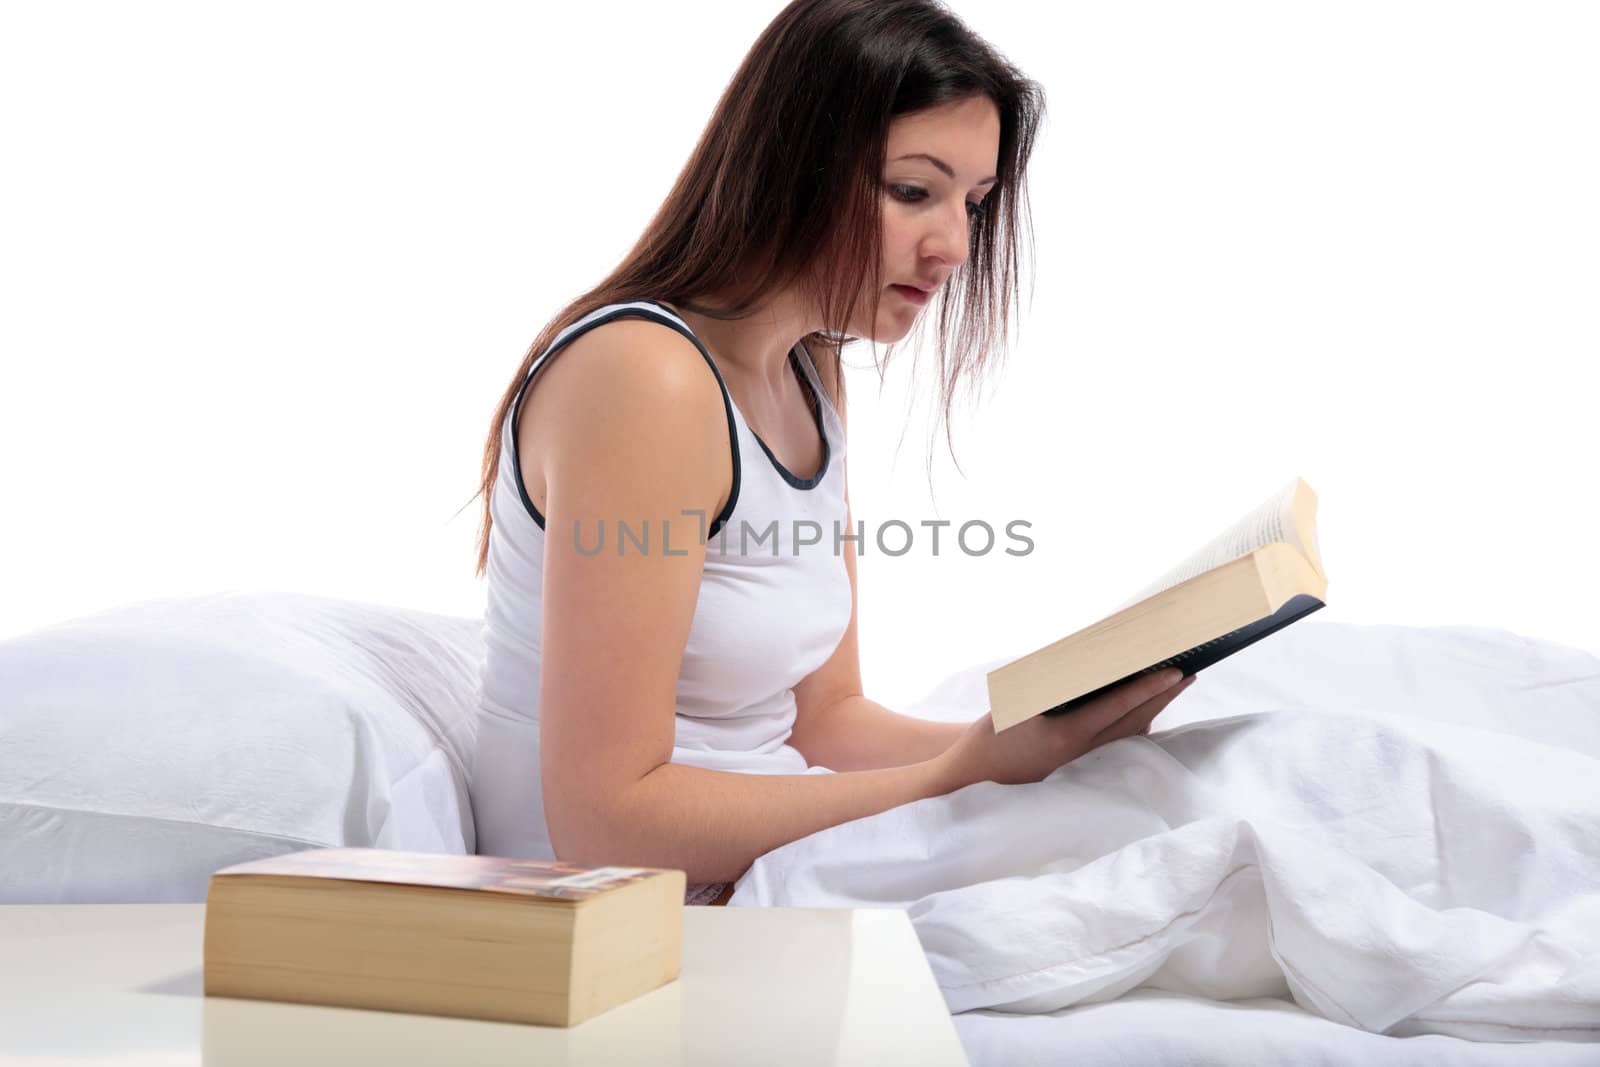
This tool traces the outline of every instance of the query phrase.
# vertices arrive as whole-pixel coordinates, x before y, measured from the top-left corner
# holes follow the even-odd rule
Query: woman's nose
[[[925,256],[938,258],[949,264],[951,270],[963,263],[970,251],[970,223],[965,202],[958,202],[954,208],[940,212],[924,242],[923,252]]]

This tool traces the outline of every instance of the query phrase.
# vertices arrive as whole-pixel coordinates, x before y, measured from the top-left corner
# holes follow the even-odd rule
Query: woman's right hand
[[[1176,667],[1129,681],[1061,716],[1036,715],[996,734],[991,715],[987,711],[937,759],[943,761],[951,791],[983,780],[1015,785],[1040,781],[1061,766],[1110,741],[1146,733],[1153,719],[1194,681],[1195,675],[1185,679]]]

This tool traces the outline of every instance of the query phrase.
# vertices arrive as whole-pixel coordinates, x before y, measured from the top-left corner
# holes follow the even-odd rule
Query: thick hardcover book
[[[1297,478],[1108,616],[1045,647],[987,673],[991,717],[997,732],[1040,714],[1061,715],[1137,677],[1177,665],[1188,676],[1251,645],[1325,605],[1327,581],[1315,540],[1316,495],[1304,481]]]
[[[417,853],[362,848],[308,849],[218,870],[209,883],[204,936],[205,994],[564,1026],[571,1025],[672,981],[679,974],[685,873],[675,869],[597,867],[487,856]]]

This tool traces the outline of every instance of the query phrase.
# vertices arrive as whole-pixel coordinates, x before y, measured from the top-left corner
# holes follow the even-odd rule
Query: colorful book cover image
[[[563,862],[474,855],[421,853],[361,848],[334,848],[304,850],[235,865],[215,871],[215,876],[242,875],[278,875],[479,890],[552,899],[579,900],[668,872],[651,868],[619,867],[586,867]]]

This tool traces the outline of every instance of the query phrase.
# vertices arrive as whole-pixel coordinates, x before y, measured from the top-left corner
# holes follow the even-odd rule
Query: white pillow
[[[360,846],[471,854],[475,841],[465,773],[472,747],[482,648],[481,621],[292,593],[266,592],[148,601],[59,624],[0,643],[0,903],[202,901],[212,871],[235,862],[309,847]]]

